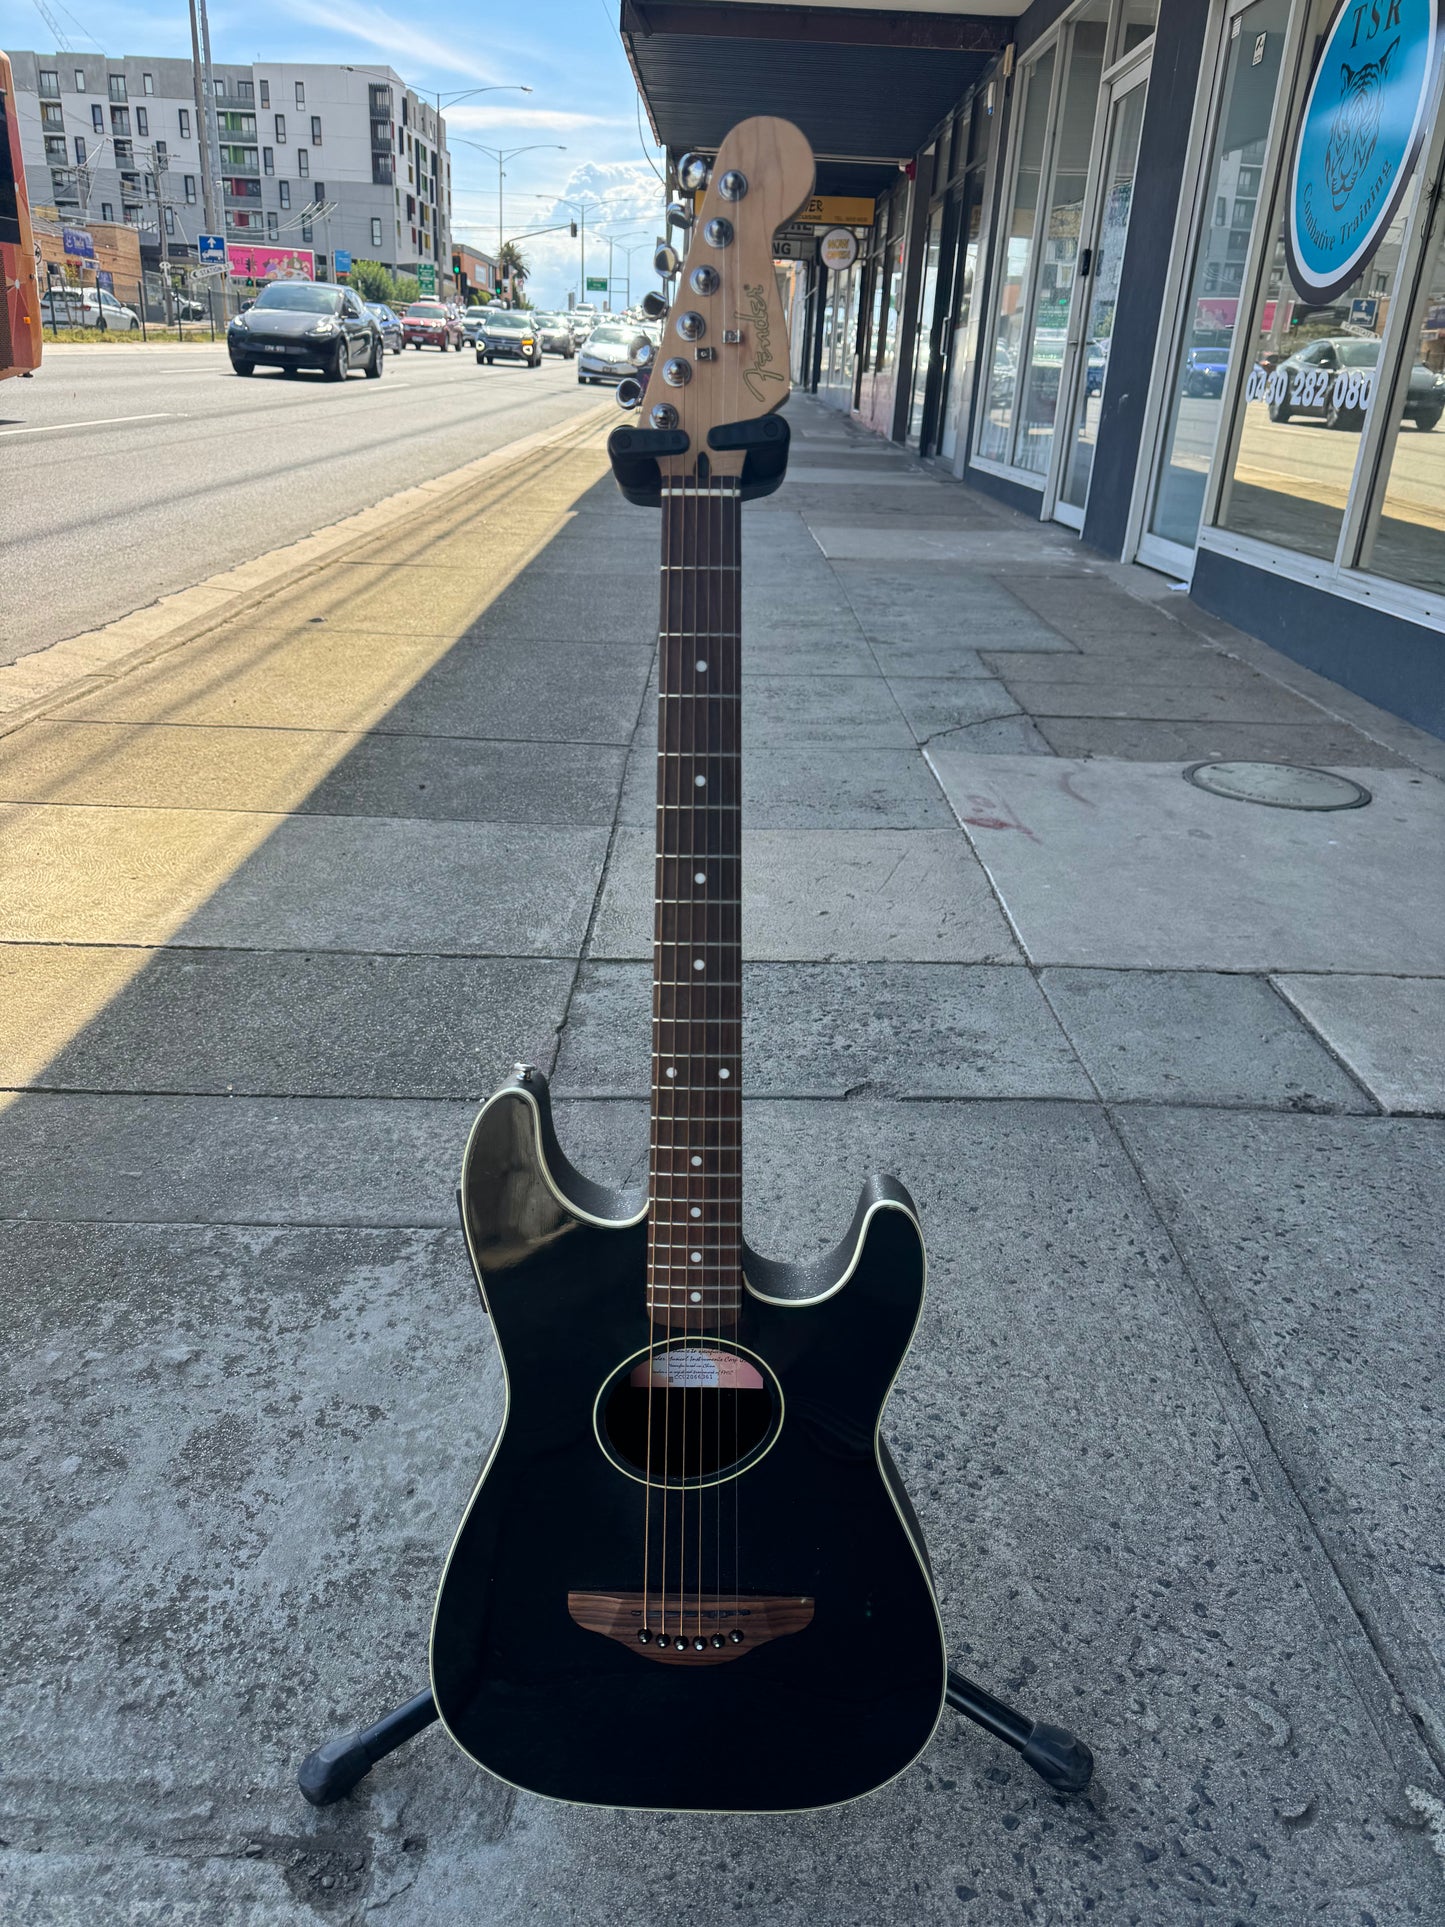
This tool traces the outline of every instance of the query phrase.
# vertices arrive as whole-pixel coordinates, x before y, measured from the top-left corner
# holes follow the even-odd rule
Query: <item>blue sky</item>
[[[593,234],[634,238],[655,233],[663,195],[645,157],[658,161],[644,118],[640,140],[636,91],[617,33],[617,0],[540,0],[511,9],[441,0],[424,10],[402,0],[246,0],[212,0],[208,11],[215,65],[264,59],[388,65],[419,91],[449,95],[474,87],[525,82],[534,92],[487,94],[445,109],[453,158],[453,233],[490,247],[497,237],[496,162],[463,144],[466,137],[502,150],[555,142],[567,150],[521,153],[507,166],[505,215],[508,233],[568,216],[556,195],[605,200],[607,213],[588,217],[588,274],[607,272],[607,248],[593,245]],[[73,47],[105,53],[189,57],[189,21],[185,0],[164,8],[118,0],[46,0]],[[578,276],[578,244],[562,236],[521,243],[534,264],[533,294],[539,302],[562,302]],[[55,38],[31,0],[0,0],[0,46],[51,51]],[[638,279],[651,250],[644,244],[632,256],[634,298],[643,284]],[[620,277],[624,261],[614,248],[613,268]]]

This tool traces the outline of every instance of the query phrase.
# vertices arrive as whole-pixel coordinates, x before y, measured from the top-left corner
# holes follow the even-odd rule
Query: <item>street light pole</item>
[[[459,143],[471,146],[497,160],[498,169],[498,267],[501,267],[501,255],[505,242],[504,207],[504,163],[528,151],[568,151],[563,144],[544,143],[530,144],[511,150],[496,150],[484,144],[458,136]],[[512,286],[512,272],[508,269],[507,282],[510,299]]]
[[[190,22],[193,53],[193,84],[201,167],[203,211],[209,233],[225,235],[224,219],[219,200],[219,145],[215,127],[208,26],[205,15],[205,0],[189,0]]]

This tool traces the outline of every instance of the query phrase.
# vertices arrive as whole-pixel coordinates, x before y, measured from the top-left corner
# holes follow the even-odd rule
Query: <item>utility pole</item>
[[[203,212],[208,233],[225,236],[225,225],[219,185],[220,169],[219,142],[215,121],[208,25],[205,12],[205,0],[189,0],[193,61],[193,76],[197,134],[200,156]]]

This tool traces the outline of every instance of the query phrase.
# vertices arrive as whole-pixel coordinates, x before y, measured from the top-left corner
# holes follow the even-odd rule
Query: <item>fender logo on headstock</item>
[[[773,356],[771,349],[771,320],[767,295],[763,286],[745,284],[743,291],[748,303],[748,311],[737,316],[739,320],[752,322],[754,355],[751,365],[742,369],[742,379],[753,399],[761,403],[765,398],[765,383],[786,383],[783,371],[772,368]]]

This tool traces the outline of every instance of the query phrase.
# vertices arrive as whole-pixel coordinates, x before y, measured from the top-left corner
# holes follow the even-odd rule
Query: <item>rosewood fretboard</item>
[[[740,500],[735,477],[663,484],[653,1017],[649,1312],[672,1331],[715,1331],[735,1323],[741,1294],[740,611]]]

